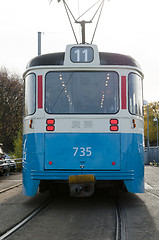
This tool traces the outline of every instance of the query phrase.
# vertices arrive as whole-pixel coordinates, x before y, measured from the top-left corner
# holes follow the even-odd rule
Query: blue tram
[[[122,182],[128,191],[134,193],[144,193],[144,169],[143,146],[144,137],[143,106],[143,74],[139,65],[134,59],[129,56],[114,53],[98,52],[97,45],[76,44],[78,45],[68,45],[65,52],[48,54],[37,56],[28,63],[24,76],[25,86],[25,108],[23,138],[23,191],[26,196],[34,196],[38,189],[42,192],[46,187],[61,183],[65,183],[69,185],[71,196],[88,196],[92,194],[94,190],[94,185],[99,182],[106,183],[109,181],[118,181]]]

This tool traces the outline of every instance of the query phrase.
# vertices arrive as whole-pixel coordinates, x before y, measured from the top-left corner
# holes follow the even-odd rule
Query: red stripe
[[[38,108],[43,108],[43,88],[42,75],[39,75],[38,78]]]
[[[122,109],[126,109],[126,76],[121,76],[121,107]]]

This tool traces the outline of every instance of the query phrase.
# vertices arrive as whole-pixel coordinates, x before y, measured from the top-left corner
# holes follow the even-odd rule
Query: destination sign
[[[93,61],[94,57],[94,52],[93,48],[89,47],[73,47],[72,49],[71,47],[70,54],[70,58],[72,62],[77,63],[89,63]]]

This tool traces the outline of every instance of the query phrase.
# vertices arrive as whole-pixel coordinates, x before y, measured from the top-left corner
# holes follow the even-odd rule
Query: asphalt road
[[[66,195],[58,196],[33,219],[23,228],[20,229],[10,237],[7,239],[11,240],[20,239],[30,240],[31,238],[39,240],[45,240],[49,239],[58,240],[92,240],[96,239],[101,240],[110,240],[114,239],[115,217],[115,206],[114,197],[108,192],[103,193],[100,189],[95,195],[89,198],[71,198]],[[128,240],[158,240],[159,238],[159,168],[147,166],[145,169],[146,193],[144,194],[119,193],[120,199],[124,208],[127,224]],[[15,188],[17,189],[12,190],[7,193],[1,194],[0,199],[0,232],[4,231],[9,226],[13,225],[14,222],[19,220],[30,212],[47,199],[48,194],[38,194],[33,198],[29,198],[22,195],[22,187]],[[11,176],[5,179],[5,184],[11,177],[16,179],[16,177]],[[0,187],[3,181],[0,177]],[[17,175],[18,181],[21,175]]]
[[[59,196],[51,202],[37,217],[33,219],[26,225],[24,229],[21,229],[11,237],[7,239],[15,240],[16,239],[32,239],[30,238],[41,240],[47,239],[60,240],[94,240],[113,239],[115,230],[115,202],[111,196],[100,196],[95,195],[89,198],[72,198],[63,195],[61,199]]]
[[[20,186],[16,188],[0,194],[0,235],[9,228],[13,226],[34,210],[39,206],[48,198],[49,194],[37,194],[34,198],[23,196],[22,191],[22,186]],[[0,179],[0,190],[15,185],[21,181],[22,177],[22,173],[12,173],[8,176],[1,176]]]
[[[20,173],[15,172],[11,172],[9,175],[5,176],[0,176],[0,191],[6,188],[16,185],[21,182],[22,182],[22,174]]]

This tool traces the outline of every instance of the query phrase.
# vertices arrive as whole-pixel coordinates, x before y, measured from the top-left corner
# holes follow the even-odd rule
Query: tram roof
[[[141,69],[140,66],[137,61],[130,56],[115,53],[99,52],[100,65],[119,65],[136,67],[140,69]],[[41,66],[58,65],[62,65],[64,64],[65,52],[60,52],[58,53],[53,53],[41,55],[34,58],[28,63],[26,68],[28,68],[37,66]]]

